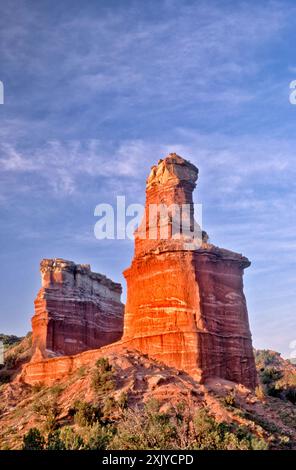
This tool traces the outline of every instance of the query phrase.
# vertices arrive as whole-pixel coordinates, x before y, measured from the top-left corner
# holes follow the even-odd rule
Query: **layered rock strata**
[[[103,275],[91,271],[89,265],[79,264],[61,259],[43,259],[40,266],[42,281],[42,286],[35,301],[35,313],[32,319],[34,360],[55,355],[72,355],[90,349],[95,349],[121,339],[123,328],[123,315],[124,307],[120,300],[122,289],[120,284],[115,283]]]
[[[175,238],[173,228],[174,211],[179,209],[175,206],[189,205],[190,209],[188,216],[190,225],[194,226],[192,194],[198,175],[198,168],[175,154],[170,155],[153,168],[147,180],[146,193],[146,209],[143,221],[135,234],[135,254],[132,264],[124,273],[127,283],[127,303],[125,311],[124,332],[123,340],[141,351],[170,365],[186,371],[202,381],[209,377],[216,376],[240,383],[252,388],[256,386],[256,374],[246,302],[243,290],[243,272],[250,264],[249,260],[241,255],[209,244],[205,236],[200,245],[188,242],[188,233]],[[171,206],[166,222],[169,237],[163,238],[160,232],[164,221],[157,215],[148,222],[151,204],[159,204]]]

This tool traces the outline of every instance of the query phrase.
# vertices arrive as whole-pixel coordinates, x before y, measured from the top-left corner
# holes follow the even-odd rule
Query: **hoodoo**
[[[250,264],[249,260],[241,255],[209,244],[206,235],[199,246],[188,243],[188,238],[182,234],[178,237],[174,237],[173,226],[174,214],[179,206],[189,205],[189,224],[194,225],[193,214],[194,210],[192,195],[198,176],[198,170],[194,165],[175,154],[171,154],[153,167],[146,183],[146,208],[143,221],[135,234],[135,254],[131,266],[124,273],[127,283],[127,303],[125,312],[123,341],[143,352],[162,361],[167,364],[186,371],[202,381],[209,377],[216,376],[240,383],[252,388],[256,386],[256,374],[246,302],[243,290],[243,272]],[[152,206],[155,211],[155,205],[169,206],[167,238],[162,236],[162,220],[158,213],[154,218],[149,216]]]

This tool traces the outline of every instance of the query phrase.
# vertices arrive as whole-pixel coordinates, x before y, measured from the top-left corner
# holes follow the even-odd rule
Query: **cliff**
[[[42,286],[35,301],[35,313],[32,319],[34,360],[55,355],[66,355],[75,354],[90,349],[95,349],[120,339],[123,328],[123,313],[124,307],[120,300],[122,290],[120,284],[115,283],[103,275],[92,272],[89,265],[79,264],[61,259],[43,259],[40,266],[42,281]]]

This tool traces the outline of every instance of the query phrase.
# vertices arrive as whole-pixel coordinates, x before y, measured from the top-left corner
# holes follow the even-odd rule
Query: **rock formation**
[[[95,349],[121,339],[123,327],[123,305],[120,300],[122,290],[121,285],[115,283],[103,275],[91,271],[89,265],[75,263],[61,259],[43,259],[40,266],[42,281],[42,286],[35,301],[35,313],[32,319],[34,356],[32,360],[36,360],[54,355],[66,355],[75,354],[90,349]]]
[[[143,219],[135,234],[135,253],[131,266],[124,273],[127,283],[127,301],[124,320],[124,333],[121,341],[123,314],[123,306],[120,302],[121,287],[100,274],[91,273],[89,265],[79,265],[59,259],[41,261],[42,287],[35,302],[35,314],[32,320],[33,328],[33,346],[36,351],[32,361],[24,367],[19,379],[31,384],[40,381],[51,383],[71,373],[74,369],[107,352],[136,349],[173,367],[184,370],[201,382],[213,377],[229,380],[254,388],[257,380],[246,302],[243,290],[243,272],[250,264],[249,260],[241,255],[209,244],[207,234],[201,230],[194,218],[193,191],[196,185],[198,170],[195,166],[175,154],[171,154],[153,167],[147,180],[146,193],[146,207]],[[53,355],[65,356],[49,358]]]
[[[171,154],[153,167],[146,184],[146,209],[143,221],[135,234],[135,254],[131,267],[124,272],[128,287],[125,315],[123,341],[145,353],[179,369],[183,369],[202,381],[206,378],[216,376],[243,384],[252,388],[256,385],[256,374],[246,302],[243,290],[243,270],[250,265],[249,260],[241,255],[209,244],[205,235],[201,244],[182,233],[178,236],[174,236],[174,214],[182,204],[189,205],[190,210],[187,214],[188,224],[194,226],[192,195],[198,175],[198,168],[175,154]],[[165,224],[157,212],[150,218],[151,204],[170,206]],[[161,233],[163,226],[168,229],[168,237],[163,237]]]

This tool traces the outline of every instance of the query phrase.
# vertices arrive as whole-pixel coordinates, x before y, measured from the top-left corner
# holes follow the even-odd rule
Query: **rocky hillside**
[[[255,353],[255,358],[259,379],[266,394],[270,396],[277,397],[291,402],[296,405],[296,366],[289,361],[282,358],[278,352],[267,350],[257,350]]]
[[[212,379],[201,386],[185,373],[166,366],[135,351],[122,349],[106,353],[106,357],[96,360],[78,369],[69,376],[50,387],[46,387],[41,383],[31,386],[19,383],[16,379],[0,386],[0,444],[2,449],[36,448],[57,449],[215,449],[296,449],[296,406],[284,397],[267,396],[261,386],[253,393],[243,386],[220,379]],[[257,351],[257,362],[262,370],[263,366]],[[284,365],[282,358],[279,364]]]
[[[23,337],[19,337],[14,335],[0,334],[0,341],[2,341],[4,345],[5,348],[8,348],[20,342],[25,338]]]
[[[4,344],[4,365],[0,366],[0,385],[9,382],[13,380],[19,371],[22,364],[28,362],[31,358],[32,353],[31,349],[32,343],[32,335],[30,331],[26,336],[20,338],[16,336],[12,335],[0,335]]]

